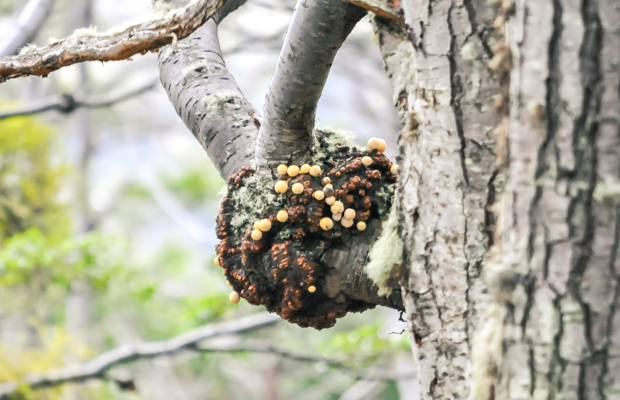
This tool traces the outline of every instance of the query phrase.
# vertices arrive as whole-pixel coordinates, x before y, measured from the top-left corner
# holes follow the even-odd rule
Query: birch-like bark
[[[402,236],[404,243],[404,263],[409,273],[402,281],[403,297],[414,355],[416,359],[422,399],[466,399],[470,390],[471,348],[474,333],[482,324],[483,312],[490,300],[481,277],[483,257],[492,240],[490,230],[493,223],[487,207],[493,203],[495,192],[494,153],[495,139],[492,132],[502,117],[493,109],[493,96],[501,91],[486,64],[492,56],[489,42],[494,39],[492,25],[493,11],[486,0],[465,1],[451,0],[407,0],[402,3],[409,31],[402,30],[394,24],[376,19],[378,38],[386,68],[394,89],[394,102],[398,105],[404,126],[399,139],[401,157],[398,190]]]
[[[255,111],[251,104],[246,100],[233,77],[228,71],[221,53],[217,30],[218,23],[229,13],[246,1],[229,1],[225,9],[187,38],[178,42],[176,46],[169,46],[160,51],[159,66],[162,84],[178,114],[206,151],[224,179],[237,172],[244,166],[254,166],[254,148],[258,130],[254,121]]]
[[[367,13],[363,8],[338,0],[300,0],[297,5],[267,94],[256,149],[256,162],[259,169],[271,168],[283,163],[288,164],[299,161],[311,150],[313,143],[312,134],[314,127],[316,108],[336,53],[357,22]]]
[[[498,367],[498,379],[493,388],[496,399],[620,399],[620,312],[620,261],[618,253],[620,238],[620,5],[617,0],[518,0],[515,4],[515,14],[509,21],[509,34],[514,63],[511,79],[511,102],[508,132],[508,177],[501,215],[501,245],[497,268],[502,278],[497,282],[501,291],[503,320],[497,321],[496,330],[503,338],[502,363]]]

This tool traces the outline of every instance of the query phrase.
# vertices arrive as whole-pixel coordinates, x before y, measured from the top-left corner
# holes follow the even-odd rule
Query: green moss
[[[391,289],[387,287],[387,283],[393,272],[393,270],[402,264],[403,244],[402,240],[398,232],[398,219],[396,207],[392,207],[388,220],[383,223],[382,231],[381,235],[374,244],[369,253],[369,262],[365,267],[366,274],[376,283],[379,288],[379,294],[385,296],[391,294]]]

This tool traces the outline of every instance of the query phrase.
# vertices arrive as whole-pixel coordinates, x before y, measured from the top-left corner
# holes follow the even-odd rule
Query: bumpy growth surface
[[[254,169],[244,168],[228,180],[228,195],[223,199],[217,223],[217,234],[221,242],[217,247],[218,257],[216,263],[220,265],[234,290],[252,304],[264,306],[290,322],[319,329],[333,326],[336,320],[350,311],[362,311],[375,305],[342,296],[330,297],[323,289],[326,275],[333,266],[327,265],[322,261],[323,254],[332,246],[355,242],[357,236],[371,219],[386,219],[389,213],[396,177],[392,163],[378,149],[362,151],[346,145],[334,145],[334,135],[319,131],[318,136],[320,146],[314,159],[299,169],[282,167],[274,178],[254,176]],[[282,193],[275,192],[277,181],[286,181],[286,191]],[[282,182],[277,188],[282,192]]]

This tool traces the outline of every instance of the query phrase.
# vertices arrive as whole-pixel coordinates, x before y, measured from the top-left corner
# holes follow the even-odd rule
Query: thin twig
[[[64,94],[41,100],[35,103],[16,110],[0,112],[0,120],[15,117],[32,115],[54,110],[67,114],[72,112],[80,108],[98,108],[109,107],[115,104],[138,96],[153,89],[159,83],[158,79],[138,88],[119,93],[82,99],[78,99],[69,94]]]
[[[382,3],[378,1],[369,2],[362,0],[343,0],[345,1],[365,9],[373,13],[379,17],[388,19],[392,20],[396,22],[400,25],[404,26],[405,22],[404,18],[401,13],[400,13],[391,6],[389,2]]]
[[[264,344],[251,343],[213,344],[206,344],[198,343],[195,348],[199,352],[234,352],[257,353],[265,353],[277,355],[281,357],[301,362],[324,363],[340,370],[348,375],[358,379],[369,380],[393,381],[415,379],[417,375],[413,372],[399,373],[387,371],[382,371],[370,370],[360,371],[347,365],[341,361],[331,359],[317,355],[305,354],[298,353]]]
[[[144,342],[125,345],[101,354],[92,360],[82,365],[71,366],[57,371],[39,375],[34,374],[25,376],[20,382],[11,381],[0,384],[0,399],[5,399],[11,394],[17,391],[20,383],[26,384],[31,388],[39,388],[56,386],[69,382],[79,382],[91,379],[105,379],[105,373],[114,366],[119,364],[146,358],[150,358],[172,354],[195,347],[200,341],[218,336],[234,334],[270,325],[280,320],[278,315],[266,313],[261,313],[242,318],[238,320],[209,324],[184,333],[165,341],[151,342]]]
[[[226,0],[195,0],[186,6],[171,12],[163,17],[152,21],[134,25],[118,33],[100,34],[75,34],[53,44],[40,48],[35,49],[24,54],[10,57],[0,60],[0,82],[15,78],[26,76],[46,76],[51,72],[70,65],[87,61],[110,61],[123,60],[139,53],[144,54],[149,51],[154,51],[173,42],[173,36],[180,40],[188,36],[202,25],[216,13]]]

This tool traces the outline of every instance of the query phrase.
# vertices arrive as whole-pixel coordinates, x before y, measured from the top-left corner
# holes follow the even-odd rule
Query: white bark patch
[[[243,99],[239,98],[239,94],[235,92],[229,91],[231,92],[222,92],[206,96],[200,101],[204,107],[205,112],[209,118],[221,118],[222,111],[226,104],[230,104],[234,107],[230,108],[233,110],[240,110]]]

